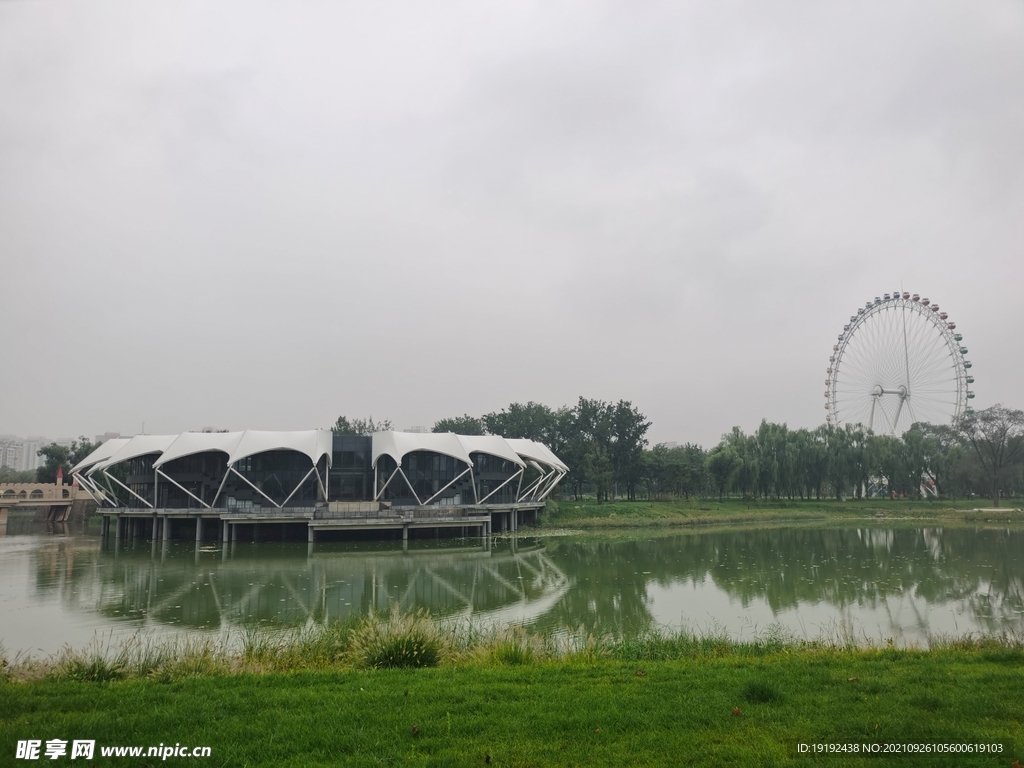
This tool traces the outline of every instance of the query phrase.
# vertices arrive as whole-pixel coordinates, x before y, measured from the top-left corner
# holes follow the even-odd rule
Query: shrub
[[[447,644],[443,635],[430,618],[429,613],[421,610],[413,614],[402,615],[396,604],[389,614],[383,617],[378,614],[369,614],[352,632],[350,638],[350,660],[357,666],[376,668],[419,667],[437,666],[446,655]]]

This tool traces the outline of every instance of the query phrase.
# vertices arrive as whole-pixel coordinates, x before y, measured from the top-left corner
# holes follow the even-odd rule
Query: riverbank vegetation
[[[1019,696],[1024,645],[1020,638],[966,638],[933,642],[930,650],[858,645],[841,637],[800,643],[775,632],[741,643],[711,634],[652,634],[622,641],[576,634],[534,634],[520,627],[477,630],[437,625],[423,615],[392,614],[328,628],[249,633],[234,650],[197,640],[175,646],[130,645],[64,653],[30,673],[27,661],[7,662],[0,684],[0,752],[13,755],[17,739],[89,738],[101,745],[178,743],[211,746],[218,765],[450,764],[455,765],[627,765],[781,763],[797,756],[796,743],[1007,743],[1024,726],[1024,700]],[[929,765],[992,765],[992,759],[956,755],[930,758]],[[1008,765],[1021,754],[1006,750],[997,764]]]
[[[839,501],[827,499],[786,500],[727,498],[693,498],[688,499],[600,503],[593,499],[572,499],[548,500],[541,518],[541,528],[587,530],[692,526],[742,526],[754,523],[818,523],[825,524],[858,522],[939,521],[946,523],[973,523],[1024,524],[1024,512],[1014,507],[978,508],[978,500],[945,500],[869,499]]]
[[[469,434],[490,434],[537,440],[551,448],[571,469],[559,492],[578,501],[590,496],[599,501],[701,499],[736,497],[787,501],[858,498],[955,499],[986,496],[997,507],[1002,498],[1024,495],[1024,412],[997,405],[980,412],[967,414],[955,425],[914,424],[903,436],[875,434],[859,426],[826,424],[814,429],[797,429],[765,421],[750,435],[735,427],[710,451],[694,443],[650,445],[646,435],[652,423],[629,401],[609,402],[580,398],[575,406],[552,409],[539,403],[513,403],[506,409],[477,418],[468,415],[440,420],[434,426],[434,432],[454,431]]]

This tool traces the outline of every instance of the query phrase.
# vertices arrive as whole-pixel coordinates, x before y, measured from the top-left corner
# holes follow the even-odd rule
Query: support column
[[[238,537],[238,523],[230,523],[231,537],[231,543],[237,543]]]
[[[162,537],[164,542],[168,542],[170,539],[170,520],[168,516],[164,515],[162,518]]]
[[[119,542],[122,537],[122,519],[120,515],[118,515],[115,524],[115,541]]]
[[[109,534],[109,527],[110,519],[109,515],[102,515],[101,532],[101,538],[105,541]]]
[[[221,540],[224,544],[228,541],[229,537],[229,522],[223,519],[221,529]]]
[[[402,538],[403,542],[407,542],[409,538],[409,528],[408,524],[404,524],[402,531]]]
[[[312,544],[315,540],[315,530],[313,526],[307,524],[308,543]]]
[[[203,519],[201,515],[196,517],[196,539],[195,537],[196,544],[201,544],[202,540],[202,533]]]

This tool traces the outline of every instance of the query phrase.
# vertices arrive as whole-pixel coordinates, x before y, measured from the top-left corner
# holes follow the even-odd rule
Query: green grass
[[[1024,637],[934,639],[930,650],[857,646],[843,637],[806,643],[771,632],[741,643],[713,633],[648,634],[619,640],[577,633],[537,634],[523,628],[433,624],[425,615],[393,613],[330,626],[248,631],[237,643],[220,645],[204,640],[149,642],[137,637],[123,644],[96,643],[82,651],[66,650],[46,660],[0,659],[0,764],[10,764],[18,739],[95,739],[100,746],[151,746],[176,743],[213,748],[211,766],[415,765],[585,765],[856,764],[856,760],[796,758],[796,743],[1006,742],[1024,731]],[[928,759],[927,765],[1005,765],[1022,756],[1018,743],[1000,759],[951,757]],[[154,765],[156,760],[101,757],[103,765]]]
[[[152,677],[117,682],[43,681],[0,684],[0,762],[11,765],[17,739],[94,738],[99,745],[151,745],[173,743],[211,746],[212,759],[201,764],[221,766],[454,765],[538,766],[862,764],[859,760],[795,758],[796,742],[991,742],[1019,738],[1024,729],[1024,680],[1021,651],[996,652],[981,645],[967,649],[946,648],[938,651],[785,649],[754,656],[739,654],[669,660],[469,664],[420,669],[361,669],[188,677],[168,682]],[[898,765],[1010,765],[1024,746],[999,759],[954,757],[897,760]],[[101,765],[153,765],[156,760],[101,758]]]
[[[786,522],[836,522],[846,520],[941,520],[951,522],[984,523],[1024,523],[1024,513],[1010,504],[997,512],[974,510],[990,506],[991,500],[935,501],[901,500],[781,500],[699,499],[668,501],[621,501],[599,504],[592,500],[548,500],[542,519],[542,526],[552,528],[601,529],[674,526]]]

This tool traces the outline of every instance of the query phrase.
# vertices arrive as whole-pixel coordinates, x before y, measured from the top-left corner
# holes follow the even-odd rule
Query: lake
[[[159,635],[194,633],[235,638],[246,625],[278,626],[345,619],[398,604],[405,610],[429,609],[434,616],[469,620],[486,625],[498,622],[524,622],[543,630],[578,629],[621,637],[656,628],[725,632],[738,640],[777,630],[805,639],[852,637],[864,641],[927,644],[930,636],[968,633],[1024,632],[1024,530],[1018,528],[865,526],[841,528],[789,527],[711,531],[601,539],[582,535],[474,538],[397,542],[238,544],[225,547],[143,541],[116,549],[93,535],[25,525],[11,527],[0,539],[0,639],[9,656],[22,652],[38,655],[142,630]]]

